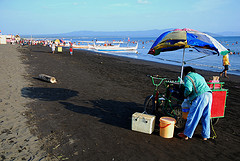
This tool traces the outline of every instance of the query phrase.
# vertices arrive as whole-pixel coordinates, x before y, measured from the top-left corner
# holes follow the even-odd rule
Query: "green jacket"
[[[190,102],[191,101],[193,100],[198,96],[208,91],[211,91],[205,80],[200,74],[192,72],[188,73],[184,78],[184,87],[185,85],[184,95],[185,97],[189,97]]]

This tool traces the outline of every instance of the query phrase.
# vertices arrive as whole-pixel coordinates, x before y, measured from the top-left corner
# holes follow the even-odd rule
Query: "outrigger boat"
[[[94,49],[94,42],[92,41],[79,41],[75,44],[76,43],[72,44],[72,47],[75,49]]]
[[[76,43],[72,43],[69,41],[65,41],[65,42],[58,45],[58,46],[65,47],[69,48],[72,44],[73,49],[80,49],[93,50],[102,51],[125,52],[137,52],[138,44],[137,42],[135,46],[130,46],[122,41],[77,41]],[[125,44],[123,45],[121,47],[121,44]]]
[[[136,46],[121,46],[119,45],[125,43],[121,41],[115,41],[111,42],[105,41],[96,41],[96,42],[94,45],[94,49],[98,51],[136,51],[138,47],[138,43],[137,42]],[[100,45],[95,45],[98,44]]]

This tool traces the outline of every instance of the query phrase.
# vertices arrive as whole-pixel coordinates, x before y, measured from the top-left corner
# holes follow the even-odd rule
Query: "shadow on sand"
[[[71,103],[67,102],[58,102],[61,103],[67,109],[74,112],[78,113],[85,114],[100,118],[100,121],[104,123],[128,129],[131,129],[131,120],[132,114],[136,112],[137,111],[142,111],[143,109],[140,104],[137,104],[133,102],[123,102],[111,100],[107,100],[101,99],[100,100],[96,100],[90,101],[93,107],[87,107],[75,105]]]
[[[61,88],[51,88],[33,87],[24,87],[26,88],[22,88],[21,93],[23,98],[24,97],[34,99],[38,99],[44,101],[50,101],[67,100],[69,98],[73,97],[78,95],[79,92],[72,90]]]

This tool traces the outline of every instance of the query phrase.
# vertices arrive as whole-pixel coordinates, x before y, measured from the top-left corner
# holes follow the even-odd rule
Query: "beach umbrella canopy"
[[[168,31],[160,35],[156,40],[147,54],[158,55],[162,52],[171,51],[180,49],[184,49],[183,52],[182,66],[181,77],[182,79],[182,73],[184,64],[184,60],[185,48],[193,48],[197,50],[199,52],[210,55],[211,54],[218,54],[225,55],[230,52],[229,51],[215,39],[207,34],[191,29],[183,28],[185,29],[176,29]]]
[[[54,42],[56,43],[60,43],[60,40],[59,39],[55,39]]]
[[[60,39],[55,39],[54,42],[57,43],[64,43],[64,41]]]
[[[207,54],[217,54],[226,55],[229,51],[215,39],[207,34],[191,29],[188,29],[187,28],[183,29],[177,29],[168,31],[160,35],[156,40],[150,49],[149,54],[155,55],[159,55],[161,53],[159,52],[171,51],[180,49],[185,48],[193,48],[200,52]]]

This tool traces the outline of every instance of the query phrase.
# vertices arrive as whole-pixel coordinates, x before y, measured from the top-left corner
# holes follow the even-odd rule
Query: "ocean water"
[[[182,64],[183,49],[167,52],[163,52],[156,56],[151,55],[147,54],[150,48],[156,39],[158,37],[140,37],[136,38],[130,38],[130,43],[126,44],[122,44],[121,46],[135,46],[138,42],[138,48],[137,53],[133,52],[104,52],[104,53],[113,55],[126,57],[162,63],[176,65],[181,66]],[[210,71],[219,72],[223,70],[222,60],[222,56],[212,55],[207,55],[198,52],[193,49],[185,49],[185,56],[184,60],[185,62],[185,66],[191,66],[197,69],[202,69]],[[215,37],[222,45],[231,50],[235,54],[229,55],[230,63],[228,74],[240,75],[240,37]],[[103,41],[121,41],[128,42],[128,37],[124,38],[98,37],[81,37],[77,38],[63,38],[64,40],[68,40],[72,42],[83,41],[90,41],[94,40]]]

